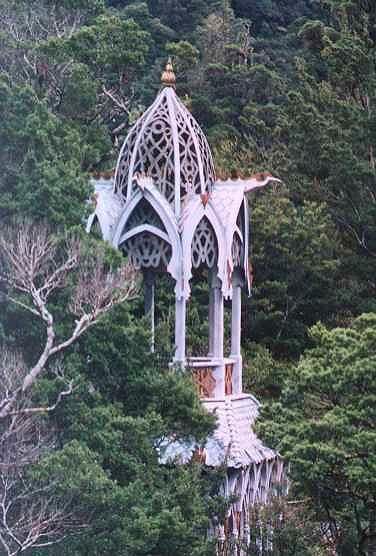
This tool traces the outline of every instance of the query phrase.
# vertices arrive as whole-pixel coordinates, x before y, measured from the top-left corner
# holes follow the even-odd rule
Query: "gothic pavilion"
[[[88,222],[88,232],[98,227],[103,238],[125,253],[133,264],[144,275],[145,309],[149,316],[154,338],[154,291],[157,272],[167,272],[175,283],[175,364],[191,372],[203,405],[217,416],[217,429],[203,449],[192,446],[170,445],[161,459],[185,462],[199,452],[201,460],[208,466],[226,465],[228,471],[223,491],[226,496],[236,496],[236,501],[230,506],[225,524],[217,525],[215,533],[222,540],[229,536],[247,541],[249,537],[249,509],[256,503],[265,503],[283,480],[283,460],[260,441],[251,428],[258,414],[259,403],[252,395],[243,392],[242,382],[241,327],[241,290],[250,293],[248,192],[277,180],[270,175],[258,174],[247,179],[223,180],[216,179],[212,155],[203,131],[176,94],[174,69],[169,61],[162,75],[162,88],[153,103],[131,128],[120,151],[112,187],[108,187],[108,180],[96,181],[96,207]],[[186,308],[191,292],[190,284],[193,274],[201,265],[207,266],[209,277],[208,316],[209,324],[209,344],[206,357],[186,357]],[[231,300],[231,353],[224,353],[224,299]]]

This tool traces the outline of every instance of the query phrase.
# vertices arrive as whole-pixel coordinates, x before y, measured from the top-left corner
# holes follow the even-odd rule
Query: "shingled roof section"
[[[250,394],[243,394],[237,397],[226,397],[222,399],[203,399],[203,404],[207,410],[217,416],[217,427],[213,437],[216,442],[209,442],[206,448],[206,464],[210,466],[221,465],[225,460],[229,467],[237,468],[275,458],[277,454],[271,449],[266,447],[254,433],[252,427],[257,417],[260,403]]]

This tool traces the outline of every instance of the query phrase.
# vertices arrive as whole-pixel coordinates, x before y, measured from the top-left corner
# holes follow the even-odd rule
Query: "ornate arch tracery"
[[[156,268],[160,265],[167,270],[176,281],[176,286],[175,290],[178,298],[182,296],[183,285],[181,264],[182,258],[182,248],[176,220],[170,206],[155,186],[151,179],[147,179],[144,184],[143,189],[139,188],[125,207],[117,225],[112,242],[114,246],[118,248],[122,247],[127,249],[124,242],[128,242],[129,249],[133,250],[137,267]],[[143,251],[146,257],[142,256]]]
[[[143,133],[138,136],[134,144],[130,143],[127,148],[132,151],[131,162],[134,165],[129,167],[130,172],[128,176],[128,194],[132,194],[137,189],[137,184],[133,179],[133,175],[139,174],[146,174],[151,177],[161,193],[170,204],[174,204],[175,194],[174,163],[173,150],[173,140],[168,107],[167,98],[163,98],[158,106],[158,110],[153,113],[144,126]]]
[[[192,249],[194,237],[197,229],[200,226],[198,234],[195,239],[200,238],[205,243],[205,247],[198,249],[203,252],[207,249],[211,252],[210,248],[214,243],[209,233],[203,230],[208,225],[201,222],[205,219],[208,221],[215,239],[216,247],[216,255],[215,262],[218,268],[218,277],[223,281],[225,277],[226,259],[226,246],[224,230],[220,220],[210,202],[204,207],[200,198],[192,199],[191,203],[187,206],[187,213],[183,213],[184,223],[182,238],[183,254],[183,269],[185,297],[189,297],[190,291],[190,287],[189,282],[192,277],[192,267],[195,268],[192,258]],[[196,264],[200,265],[198,250],[195,256]],[[211,265],[211,255],[208,259]]]
[[[200,221],[196,228],[195,232],[192,239],[191,250],[192,266],[197,269],[203,264],[209,268],[213,268],[217,261],[218,257],[218,245],[214,230],[207,217],[205,215]]]
[[[120,247],[129,258],[135,269],[146,269],[150,268],[157,269],[164,269],[168,266],[172,253],[171,245],[164,239],[155,235],[149,231],[143,231],[127,238],[124,242],[120,244]]]
[[[166,228],[161,219],[159,215],[149,202],[143,197],[137,204],[134,209],[131,213],[127,220],[126,224],[124,227],[124,233],[128,232],[128,231],[145,224],[147,224],[165,232],[166,232]]]
[[[136,269],[145,269],[149,268],[160,269],[166,269],[171,258],[172,254],[171,244],[165,227],[161,219],[149,202],[143,197],[130,214],[123,228],[119,241],[119,246],[129,258],[131,262]]]
[[[91,220],[90,225],[90,234],[97,239],[102,239],[103,237],[103,233],[98,216],[94,214],[94,216]]]

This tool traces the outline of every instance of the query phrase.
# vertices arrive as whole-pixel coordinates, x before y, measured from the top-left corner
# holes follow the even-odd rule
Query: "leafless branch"
[[[0,546],[7,556],[14,556],[32,547],[36,548],[46,547],[61,541],[70,533],[81,530],[87,526],[87,522],[79,505],[70,498],[61,498],[55,494],[55,485],[53,481],[37,483],[29,478],[22,468],[15,465],[14,467],[0,470]]]
[[[44,345],[34,365],[26,370],[22,367],[22,383],[3,393],[0,402],[0,420],[19,411],[17,402],[32,386],[40,375],[46,368],[52,357],[68,348],[91,326],[116,305],[134,297],[138,290],[138,282],[134,269],[127,264],[116,270],[108,269],[102,252],[91,255],[83,255],[80,240],[71,238],[62,243],[44,227],[23,223],[14,231],[7,229],[0,236],[0,253],[3,270],[0,278],[14,294],[8,295],[8,299],[16,303],[36,317],[44,324],[46,333]],[[65,339],[57,338],[54,314],[50,311],[49,302],[51,294],[57,290],[68,287],[68,277],[73,274],[76,280],[67,309],[76,319],[72,331]],[[17,292],[22,294],[22,300],[17,299]],[[22,412],[32,413],[31,407]],[[62,390],[60,398],[67,394]],[[43,411],[52,410],[44,407]]]
[[[47,547],[63,540],[67,534],[80,531],[88,525],[92,516],[73,493],[58,494],[57,485],[52,479],[35,479],[30,473],[30,467],[38,463],[55,448],[56,442],[53,433],[47,427],[46,413],[53,411],[68,396],[74,392],[75,385],[72,379],[65,376],[62,360],[56,362],[56,355],[61,354],[104,315],[116,305],[132,298],[138,292],[138,283],[134,270],[126,265],[115,270],[108,267],[103,251],[95,254],[86,253],[80,240],[73,238],[60,241],[44,227],[21,223],[14,230],[4,229],[0,234],[0,258],[1,280],[8,300],[29,313],[43,325],[45,330],[45,340],[33,366],[27,365],[20,353],[12,352],[0,346],[0,553],[9,556],[14,556],[32,548]],[[69,334],[61,339],[57,332],[57,320],[50,302],[51,296],[63,288],[70,297],[66,312],[76,319]],[[46,370],[55,376],[57,391],[53,403],[35,403],[33,386]]]
[[[134,96],[134,92],[132,92],[132,95],[128,98],[121,98],[120,95],[116,96],[116,94],[114,90],[110,90],[105,87],[103,84],[102,89],[104,95],[108,97],[120,110],[128,115],[129,115],[129,110],[133,96]]]
[[[30,395],[17,400],[17,411],[12,411],[0,421],[0,553],[9,556],[13,556],[33,547],[46,547],[61,541],[67,534],[78,531],[87,526],[89,516],[79,500],[75,500],[68,494],[59,496],[56,489],[57,484],[55,478],[35,479],[30,473],[30,468],[51,452],[55,447],[54,433],[47,426],[47,421],[41,417],[41,412],[53,410],[63,398],[73,392],[73,382],[65,379],[62,365],[57,364],[52,370],[58,380],[65,385],[52,406],[46,407],[32,407],[32,399]],[[0,393],[2,402],[12,396],[14,391],[19,391],[28,370],[20,354],[12,353],[3,349],[0,353]]]

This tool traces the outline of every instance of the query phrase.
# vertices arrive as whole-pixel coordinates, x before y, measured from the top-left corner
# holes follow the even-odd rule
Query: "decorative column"
[[[239,271],[235,270],[232,277],[232,287],[233,291],[232,296],[232,307],[231,330],[231,353],[230,357],[234,360],[233,377],[233,390],[234,394],[241,393],[242,391],[242,367],[241,344],[241,297],[242,279]]]
[[[223,358],[224,352],[224,308],[223,297],[220,280],[216,279],[220,283],[213,288],[214,307],[213,305],[213,325],[214,330],[213,339],[213,354],[215,358]]]
[[[151,334],[151,342],[150,349],[153,354],[155,350],[155,273],[147,269],[144,273],[144,306],[145,316],[149,317]]]
[[[213,272],[209,270],[209,329],[209,342],[208,357],[214,357],[214,336],[215,332],[214,311],[214,289],[212,285],[213,281]]]
[[[209,345],[210,355],[214,360],[218,360],[218,363],[214,370],[213,374],[216,381],[215,393],[215,397],[224,397],[225,374],[224,363],[224,304],[221,281],[217,275],[217,269],[212,270],[210,282],[209,307]]]
[[[174,360],[175,363],[178,363],[184,366],[185,362],[185,353],[186,331],[186,300],[184,297],[178,298],[176,295],[175,306],[175,344],[176,348]]]

